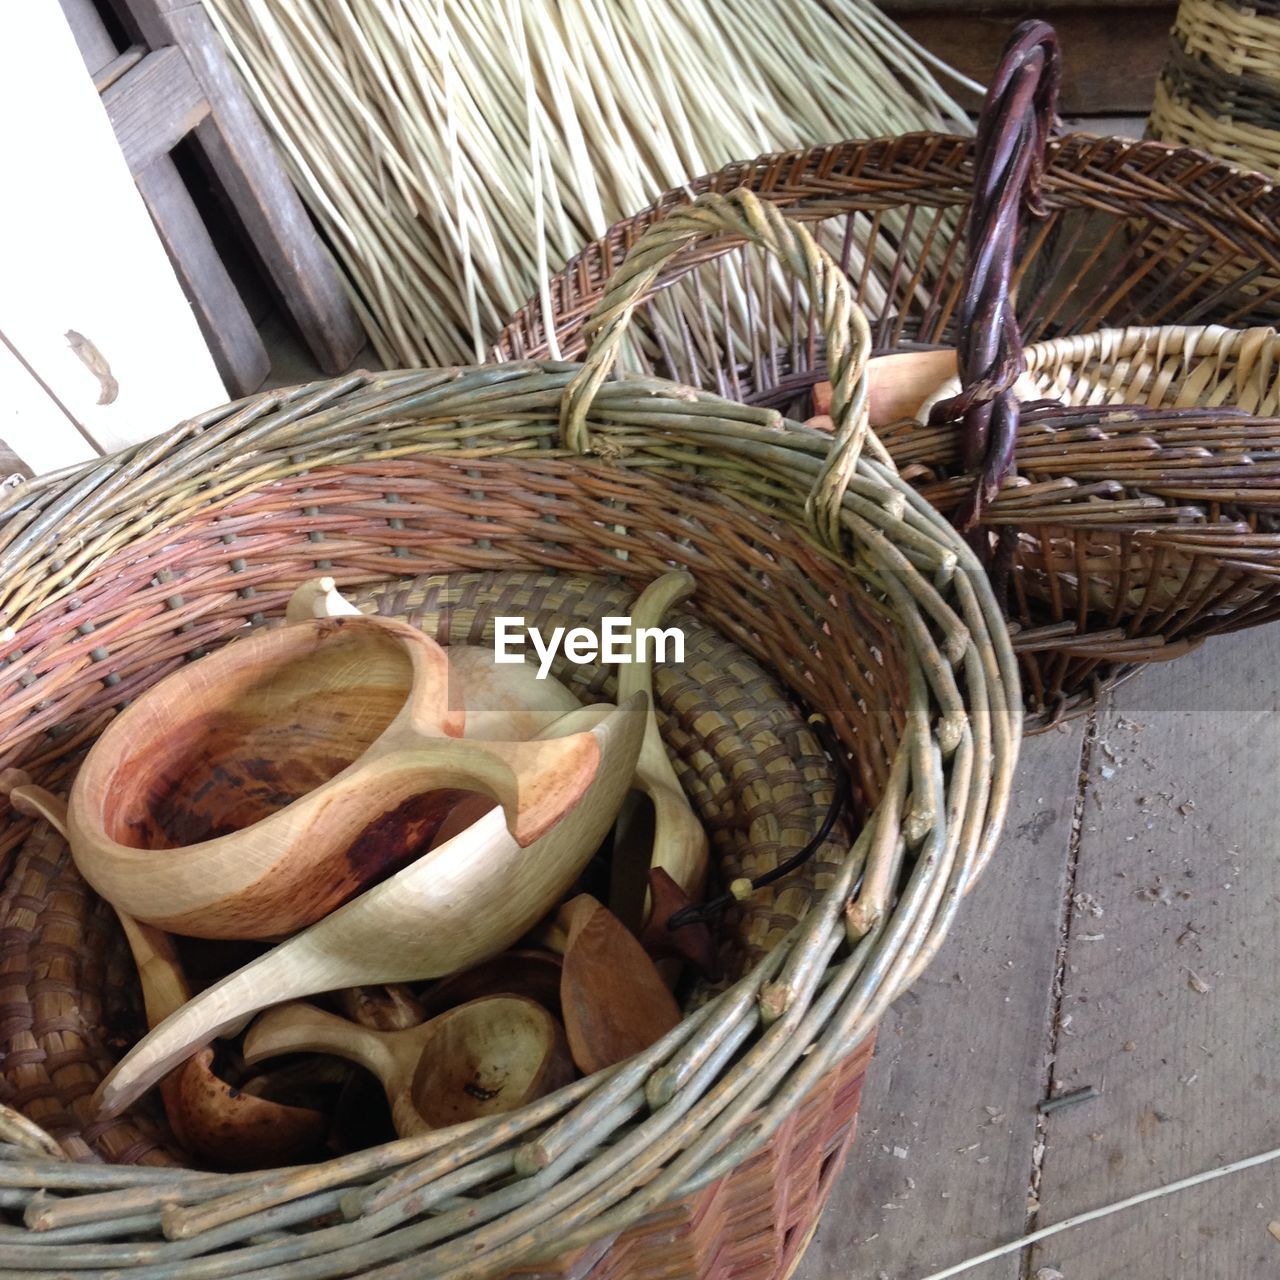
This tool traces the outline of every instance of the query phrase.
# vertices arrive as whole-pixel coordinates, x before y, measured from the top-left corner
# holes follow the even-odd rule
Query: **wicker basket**
[[[1033,348],[1033,359],[1058,365],[1057,375],[1020,384],[1033,397],[1056,396],[1069,384],[1075,401],[1116,402],[1123,385],[1142,405],[1134,411],[1151,467],[1127,480],[1115,417],[1040,408],[1020,435],[1015,379],[1025,358],[1011,300],[1016,296],[1023,336],[1096,329],[1101,321],[1247,315],[1262,302],[1258,279],[1276,265],[1280,244],[1265,231],[1280,213],[1280,198],[1262,179],[1238,174],[1192,153],[1108,139],[1068,138],[1049,142],[1047,161],[1039,163],[1056,88],[1056,49],[1051,29],[1033,22],[1016,32],[990,90],[973,158],[957,139],[919,136],[768,157],[698,181],[695,191],[745,180],[797,217],[816,220],[875,316],[873,328],[880,350],[942,343],[955,333],[969,390],[948,407],[965,429],[883,431],[894,458],[965,526],[980,516],[993,534],[996,578],[1013,623],[1031,716],[1042,727],[1090,705],[1101,689],[1133,672],[1137,663],[1174,657],[1202,636],[1268,619],[1278,596],[1268,494],[1280,487],[1275,422],[1253,415],[1276,412],[1271,332],[1138,328]],[[794,289],[762,275],[742,247],[723,240],[710,261],[705,247],[684,250],[680,230],[671,231],[662,268],[597,286],[607,262],[645,226],[670,223],[685,196],[672,194],[589,249],[552,284],[558,346],[572,353],[590,330],[590,301],[604,318],[647,291],[635,356],[646,368],[808,417],[808,388],[824,377],[822,345]],[[532,303],[506,328],[499,350],[508,356],[534,351],[548,332]],[[1037,465],[1001,491],[1016,441]],[[969,218],[969,254],[959,267],[957,205]],[[1182,487],[1147,485],[1159,466],[1175,467]],[[1024,195],[1036,214],[1018,245],[1018,207]],[[1201,429],[1194,446],[1185,437],[1192,422]]]
[[[1171,36],[1169,58],[1157,81],[1147,134],[1163,141],[1200,148],[1241,166],[1280,176],[1280,5],[1273,0],[1252,0],[1247,5],[1230,0],[1181,0]]]
[[[777,1276],[797,1258],[848,1138],[870,1032],[889,1001],[928,964],[1000,831],[1019,737],[1021,700],[1015,662],[984,572],[951,527],[884,463],[861,413],[867,345],[843,277],[799,230],[745,194],[690,209],[703,228],[752,238],[804,273],[836,365],[836,440],[779,416],[657,380],[604,382],[618,324],[584,366],[534,363],[350,377],[247,399],[183,425],[165,438],[8,494],[0,534],[6,684],[2,765],[23,767],[45,786],[64,787],[79,755],[120,705],[187,659],[279,614],[293,586],[321,569],[349,589],[443,573],[522,571],[602,577],[632,590],[676,562],[697,575],[696,620],[746,657],[709,660],[696,697],[660,681],[668,741],[718,846],[736,837],[746,858],[810,835],[825,793],[799,738],[777,738],[788,701],[824,712],[845,748],[861,830],[832,860],[799,924],[784,880],[764,917],[764,957],[641,1056],[513,1113],[296,1170],[231,1176],[92,1162],[172,1159],[143,1111],[124,1118],[129,1129],[92,1123],[86,1100],[118,1049],[101,1029],[127,982],[102,908],[68,870],[65,846],[9,812],[3,937],[6,1089],[24,1112],[0,1112],[0,1198],[31,1230],[11,1232],[4,1263],[26,1275],[47,1270],[168,1276]],[[380,609],[412,613],[396,592],[424,590],[412,584],[379,593]],[[506,585],[489,579],[489,607],[501,606]],[[780,690],[758,705],[759,675]],[[447,624],[473,634],[454,606]]]

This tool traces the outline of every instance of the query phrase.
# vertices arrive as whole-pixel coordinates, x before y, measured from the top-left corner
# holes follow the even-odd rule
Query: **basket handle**
[[[975,526],[1012,467],[1021,406],[1012,388],[1026,366],[1010,284],[1023,207],[1038,218],[1045,215],[1041,192],[1047,142],[1055,117],[1062,67],[1055,29],[1040,20],[1022,22],[1007,44],[984,100],[975,143],[975,176],[967,239],[967,255],[957,326],[961,393],[935,406],[930,421],[947,422],[963,416],[962,457],[966,471],[975,476],[974,487],[955,518],[962,530]]]
[[[613,366],[635,308],[648,296],[663,266],[689,246],[725,234],[762,247],[805,284],[826,340],[832,395],[833,441],[806,502],[805,512],[816,535],[830,547],[839,546],[841,504],[864,445],[888,468],[897,471],[887,451],[869,427],[868,361],[872,347],[869,327],[843,271],[803,226],[786,219],[778,209],[743,187],[725,194],[708,192],[687,206],[680,206],[645,231],[612,276],[586,327],[594,333],[581,371],[567,387],[561,404],[560,431],[563,445],[578,453],[593,452],[586,421],[590,406]]]

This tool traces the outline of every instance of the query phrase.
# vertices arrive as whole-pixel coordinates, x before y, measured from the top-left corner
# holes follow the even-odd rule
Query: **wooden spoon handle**
[[[11,768],[0,771],[0,794],[6,795],[15,810],[27,816],[42,818],[53,826],[63,838],[69,840],[66,800],[42,787],[33,784],[29,775],[23,769]]]
[[[171,936],[162,930],[138,921],[124,912],[116,911],[139,973],[148,1025],[154,1028],[186,1003],[192,996],[183,971]]]
[[[361,611],[343,596],[337,589],[335,579],[328,575],[307,580],[297,587],[286,605],[285,616],[287,622],[293,623],[315,618],[325,618],[360,615]]]
[[[609,907],[630,929],[638,930],[645,916],[648,899],[648,876],[651,866],[662,866],[691,898],[700,898],[705,882],[708,848],[704,829],[692,811],[662,741],[657,722],[653,680],[652,648],[645,646],[640,660],[618,666],[618,701],[643,691],[649,699],[645,731],[637,768],[637,788],[647,795],[653,807],[653,827],[640,820],[638,811],[625,807],[614,830],[614,847]],[[697,583],[688,572],[670,572],[656,579],[638,596],[631,609],[633,635],[658,626],[672,607],[693,594]]]
[[[368,1030],[350,1021],[303,1003],[296,1003],[273,1008],[256,1020],[245,1037],[242,1051],[246,1065],[255,1065],[269,1058],[291,1053],[314,1052],[331,1054],[363,1066],[386,1083],[396,1074],[396,1059],[384,1034]]]
[[[564,737],[541,738],[526,742],[508,743],[452,738],[425,738],[415,744],[389,752],[378,760],[377,767],[386,776],[402,770],[431,774],[432,789],[455,788],[480,792],[493,798],[502,806],[510,833],[521,847],[526,847],[552,828],[580,801],[597,773],[601,758],[598,740],[589,732],[580,732]]]

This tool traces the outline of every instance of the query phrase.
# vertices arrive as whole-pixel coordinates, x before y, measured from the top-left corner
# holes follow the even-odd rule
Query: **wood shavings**
[[[1186,971],[1188,975],[1188,979],[1187,984],[1190,989],[1201,995],[1209,994],[1212,990],[1211,985],[1205,982],[1195,971],[1188,968]]]

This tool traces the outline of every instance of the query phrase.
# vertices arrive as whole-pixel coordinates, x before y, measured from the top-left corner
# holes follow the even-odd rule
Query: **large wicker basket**
[[[513,1113],[277,1174],[217,1175],[181,1170],[142,1110],[118,1128],[95,1122],[87,1099],[118,1050],[102,1028],[130,975],[115,961],[107,915],[68,868],[66,848],[47,830],[9,812],[3,934],[5,1088],[21,1109],[0,1112],[0,1204],[29,1228],[9,1228],[4,1265],[19,1272],[201,1277],[729,1276],[765,1280],[788,1270],[800,1252],[848,1140],[871,1030],[886,1006],[929,962],[1000,832],[1019,738],[1021,698],[1014,659],[987,578],[964,541],[895,472],[866,428],[864,365],[869,346],[843,277],[800,230],[748,195],[702,201],[689,216],[762,244],[804,275],[835,367],[835,439],[782,417],[658,380],[604,381],[617,327],[582,366],[543,362],[350,377],[255,397],[213,412],[152,443],[16,490],[0,510],[0,594],[6,667],[1,765],[21,767],[46,786],[64,787],[79,755],[121,704],[183,662],[279,615],[294,584],[322,570],[348,589],[441,574],[510,572],[590,575],[634,589],[675,563],[696,574],[695,620],[745,656],[698,677],[719,691],[688,704],[660,681],[668,744],[717,841],[736,832],[744,856],[812,831],[832,783],[795,737],[773,735],[752,690],[774,684],[767,710],[822,711],[842,743],[856,822],[799,922],[790,925],[778,885],[778,933],[761,959],[643,1055]],[[386,611],[406,612],[396,594],[422,584],[376,593]],[[785,810],[768,778],[789,770]]]
[[[1041,727],[1089,706],[1100,690],[1150,661],[1172,658],[1204,636],[1269,619],[1280,597],[1271,509],[1280,480],[1280,423],[1256,415],[1276,413],[1270,331],[1154,327],[1167,319],[1237,321],[1272,303],[1275,290],[1260,285],[1280,262],[1280,196],[1263,180],[1182,150],[1084,137],[1047,139],[1057,76],[1052,30],[1035,22],[1016,32],[993,82],[973,152],[961,139],[924,135],[771,156],[700,179],[691,192],[746,183],[797,218],[816,222],[870,311],[878,350],[958,344],[967,386],[949,409],[965,428],[885,430],[884,439],[895,459],[963,526],[980,517],[992,532],[996,580],[1014,627],[1031,717]],[[641,316],[632,357],[642,368],[808,417],[810,388],[825,377],[823,346],[797,289],[762,272],[749,250],[728,240],[689,247],[679,225],[667,233],[666,258],[604,283],[609,264],[644,228],[671,225],[688,193],[672,193],[585,251],[551,285],[552,326],[538,301],[528,304],[501,335],[499,354],[517,357],[552,345],[572,354],[597,322],[625,305]],[[1015,381],[1028,337],[1060,340],[1032,347],[1032,358],[1056,373],[1018,384],[1036,400],[1070,390],[1069,403],[1120,403],[1127,387],[1138,407],[1128,430],[1112,415],[1037,408],[1019,434]],[[1133,331],[1062,339],[1109,324],[1137,322]],[[1013,455],[1035,463],[1000,489]],[[1135,446],[1149,456],[1146,471],[1125,470]],[[1019,205],[1025,199],[1035,213],[1018,241]],[[1150,484],[1162,469],[1174,469],[1181,484]]]

